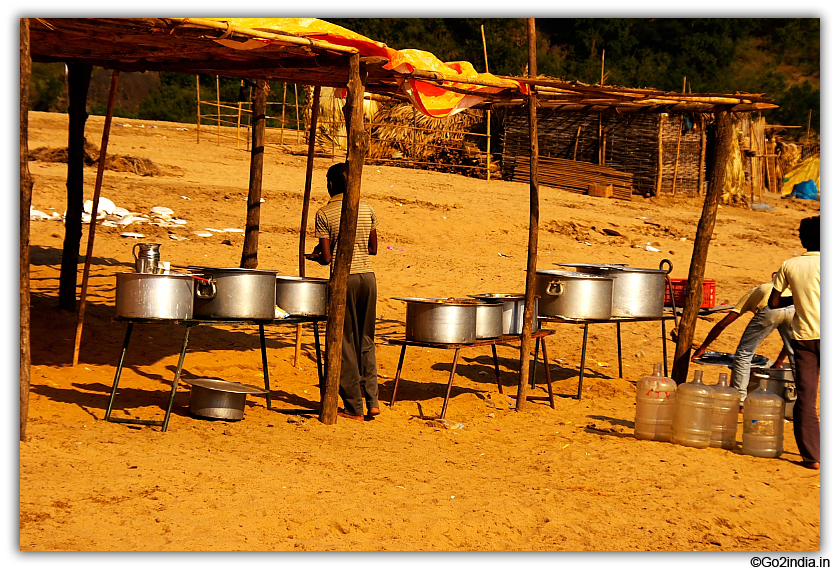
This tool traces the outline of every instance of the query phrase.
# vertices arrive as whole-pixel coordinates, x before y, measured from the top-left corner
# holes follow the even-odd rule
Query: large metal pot
[[[464,343],[473,343],[476,339],[476,317],[478,301],[471,299],[439,299],[404,297],[398,297],[394,299],[405,301],[407,306],[406,313],[406,339],[420,342],[445,344]]]
[[[210,319],[239,319],[274,320],[276,297],[275,293],[277,272],[268,270],[233,268],[219,268],[195,267],[190,269],[196,275],[209,279],[211,283],[201,282],[196,283],[193,313],[195,318]]]
[[[795,387],[794,371],[788,365],[784,365],[784,367],[779,369],[764,367],[755,367],[751,368],[749,381],[747,389],[748,395],[759,388],[760,379],[767,378],[767,389],[771,392],[783,398],[785,402],[785,418],[789,420],[793,419],[793,407],[797,398]]]
[[[609,319],[612,315],[612,301],[614,277],[577,272],[554,270],[537,270],[536,275],[536,288],[540,295],[539,312],[540,316],[555,317],[562,317],[570,319]]]
[[[482,301],[476,305],[476,339],[484,339],[500,337],[503,333],[503,324],[504,306],[502,302]]]
[[[194,299],[194,278],[189,275],[174,275],[139,273],[117,273],[116,296],[116,313],[118,317],[133,318],[166,319],[193,319]]]
[[[327,315],[329,279],[285,276],[276,276],[276,305],[291,315],[296,316],[318,317]]]
[[[613,285],[612,312],[612,317],[647,318],[654,318],[663,316],[663,311],[666,282],[666,275],[672,270],[673,266],[669,260],[665,259],[660,262],[660,269],[635,268],[614,264],[596,265],[576,264],[580,267],[586,266],[585,271],[590,274],[614,277]],[[569,264],[556,263],[555,265],[567,267],[575,264]],[[662,268],[667,264],[667,269]]]
[[[265,394],[266,390],[249,385],[212,378],[187,379],[185,382],[191,385],[189,409],[192,414],[212,418],[232,420],[243,420],[247,394]]]
[[[492,303],[501,301],[503,305],[502,328],[502,334],[509,334],[520,335],[523,331],[525,303],[526,299],[525,294],[485,293],[487,294],[470,295],[470,297],[475,299],[482,303]],[[539,298],[535,298],[535,309],[533,313],[532,333],[539,329],[538,312]]]

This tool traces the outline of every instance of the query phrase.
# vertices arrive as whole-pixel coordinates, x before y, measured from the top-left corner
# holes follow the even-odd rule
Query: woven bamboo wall
[[[538,117],[539,143],[539,156],[563,158],[598,164],[599,129],[606,138],[606,166],[633,174],[634,194],[655,194],[659,167],[659,150],[660,122],[662,122],[662,194],[670,194],[672,190],[678,139],[680,145],[675,193],[695,195],[698,191],[701,159],[701,128],[679,135],[681,120],[679,115],[671,116],[663,114],[603,115],[540,109]],[[504,152],[502,162],[502,175],[509,179],[512,175],[516,156],[528,156],[530,150],[527,115],[518,111],[506,114],[504,125]]]

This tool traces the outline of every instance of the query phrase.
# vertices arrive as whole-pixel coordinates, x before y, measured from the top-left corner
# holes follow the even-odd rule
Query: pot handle
[[[559,296],[563,294],[565,287],[563,282],[554,280],[548,283],[546,287],[546,294],[552,296]],[[554,289],[556,285],[557,289]]]
[[[196,280],[196,286],[195,290],[197,298],[206,299],[211,299],[215,298],[217,290],[216,285],[214,280],[210,279],[211,280]],[[204,292],[205,287],[209,288],[209,292]]]
[[[140,243],[139,243],[135,243],[132,249],[132,254],[136,262],[137,258],[136,250]]]
[[[670,274],[670,273],[673,269],[673,265],[671,261],[667,259],[662,259],[659,265],[659,269],[662,270],[663,266],[667,264],[668,268],[666,274]]]

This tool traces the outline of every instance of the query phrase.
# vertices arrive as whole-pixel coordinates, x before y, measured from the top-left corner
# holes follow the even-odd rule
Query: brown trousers
[[[797,398],[794,404],[793,412],[794,434],[797,445],[804,462],[820,462],[820,424],[816,408],[820,370],[820,340],[799,340],[793,339],[792,344],[794,352],[795,368],[795,383]]]
[[[379,408],[377,370],[374,339],[375,329],[377,290],[376,278],[373,272],[358,274],[351,274],[348,279],[346,305],[342,344],[342,359],[339,391],[346,413],[353,415],[365,415],[365,403],[368,411],[373,408]]]

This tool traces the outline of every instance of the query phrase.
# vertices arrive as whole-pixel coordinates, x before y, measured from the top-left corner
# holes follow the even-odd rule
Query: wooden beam
[[[240,267],[252,269],[258,267],[258,252],[260,215],[265,147],[266,110],[268,86],[267,82],[263,80],[257,80],[254,98],[251,161],[245,235]]]
[[[516,402],[516,411],[523,411],[526,403],[526,396],[525,392],[530,368],[529,363],[529,358],[532,346],[532,330],[531,323],[533,322],[536,281],[536,271],[539,224],[539,202],[538,161],[539,155],[537,113],[537,94],[532,92],[529,98],[530,168],[531,172],[530,191],[530,215],[525,295],[524,322],[520,346],[519,379]],[[528,39],[529,75],[535,78],[537,74],[535,18],[527,18]]]
[[[714,166],[709,190],[706,195],[702,213],[698,225],[688,277],[688,288],[683,315],[679,324],[677,344],[672,369],[672,377],[677,384],[685,382],[687,377],[696,322],[703,299],[703,283],[708,250],[714,228],[718,204],[723,192],[725,181],[726,164],[730,160],[734,125],[732,113],[724,111],[715,115],[716,135],[714,149]]]
[[[85,124],[88,117],[86,105],[93,66],[71,62],[68,66],[68,113],[69,117],[68,138],[68,158],[66,187],[67,197],[61,267],[60,271],[58,300],[60,308],[69,312],[76,312],[77,290],[77,278],[79,262],[79,255],[83,230],[82,218],[84,199]]]
[[[364,131],[364,88],[359,54],[355,54],[349,57],[349,71],[348,92],[344,110],[347,121],[347,161],[348,165],[347,184],[342,203],[338,242],[332,268],[329,287],[328,316],[326,335],[326,385],[321,397],[320,421],[329,425],[337,422],[338,394],[342,360],[341,355],[346,303],[347,285],[355,240],[359,205],[363,162],[367,144]]]
[[[103,130],[97,174],[92,202],[92,207],[85,261],[84,265],[79,308],[76,331],[72,364],[74,368],[78,363],[79,352],[84,320],[88,282],[93,250],[99,201],[107,156],[107,149],[116,96],[119,75],[120,71],[113,71],[105,120]]]
[[[20,25],[20,236],[20,407],[20,427],[19,438],[21,442],[25,442],[28,416],[31,373],[30,321],[30,213],[33,184],[28,164],[28,119],[30,82],[32,62],[30,57],[29,22],[27,18],[20,18]]]

